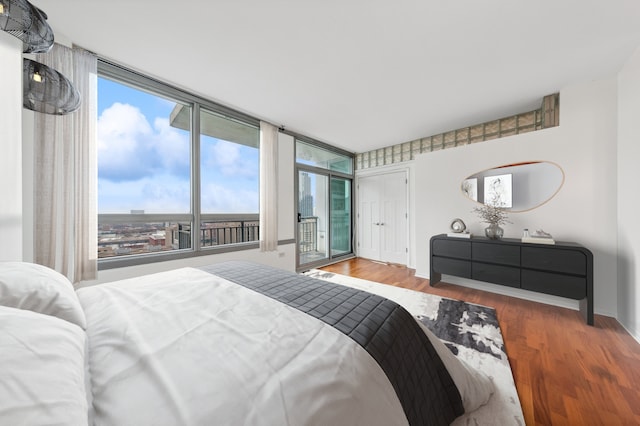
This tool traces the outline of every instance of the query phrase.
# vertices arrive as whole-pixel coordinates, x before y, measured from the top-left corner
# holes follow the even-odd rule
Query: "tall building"
[[[314,205],[312,193],[311,182],[311,178],[307,172],[301,172],[301,178],[299,182],[299,202],[298,213],[303,217],[310,217],[314,216]]]

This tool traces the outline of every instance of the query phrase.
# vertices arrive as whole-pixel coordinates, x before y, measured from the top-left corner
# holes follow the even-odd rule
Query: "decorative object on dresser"
[[[446,235],[451,237],[462,238],[470,238],[471,234],[466,230],[466,225],[461,219],[457,218],[451,222],[450,227],[451,232]]]
[[[578,300],[580,304],[580,310],[589,326],[594,324],[593,301],[593,256],[590,250],[579,244],[568,242],[557,243],[551,246],[539,247],[509,238],[499,240],[477,237],[466,241],[449,237],[443,234],[431,237],[430,243],[430,286],[439,283],[443,274],[503,285]]]
[[[450,227],[451,231],[454,233],[461,233],[465,231],[466,229],[466,225],[461,219],[457,218],[451,222]]]
[[[511,223],[508,219],[507,211],[501,204],[499,199],[496,198],[487,203],[473,209],[472,211],[477,214],[481,219],[481,220],[489,225],[485,229],[485,234],[487,238],[494,239],[498,239],[502,238],[504,231],[500,226],[507,223]]]
[[[552,238],[551,234],[547,233],[541,229],[536,230],[533,235],[529,235],[529,231],[525,229],[525,232],[521,240],[523,243],[544,244],[552,245],[555,244],[555,240]]]

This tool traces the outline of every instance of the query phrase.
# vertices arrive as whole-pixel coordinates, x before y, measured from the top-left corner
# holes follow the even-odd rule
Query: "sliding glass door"
[[[297,266],[298,270],[325,265],[343,256],[352,255],[352,158],[343,154],[296,140],[297,223]]]
[[[331,257],[347,254],[352,252],[351,241],[352,230],[351,223],[352,218],[351,213],[351,205],[352,201],[351,192],[351,180],[342,178],[331,177],[330,206],[331,236],[330,234],[331,248]]]
[[[329,201],[327,197],[328,177],[306,171],[298,171],[298,245],[299,261],[301,265],[321,261],[328,258],[330,253],[327,249],[328,236],[327,231],[327,225],[329,221],[328,210]]]

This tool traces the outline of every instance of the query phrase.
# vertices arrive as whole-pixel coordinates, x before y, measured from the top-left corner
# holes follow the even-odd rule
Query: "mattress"
[[[221,264],[208,266],[201,269],[258,292],[295,308],[330,325],[355,341],[370,354],[383,369],[394,388],[410,424],[448,425],[457,417],[464,413],[461,396],[438,354],[423,331],[414,319],[403,307],[392,301],[374,294],[273,268],[246,262],[226,262]]]
[[[0,424],[149,425],[397,425],[444,424],[488,401],[492,391],[490,379],[462,364],[400,305],[377,295],[260,265],[242,262],[228,262],[199,269],[185,268],[75,290],[64,276],[36,264],[0,263],[0,393]]]

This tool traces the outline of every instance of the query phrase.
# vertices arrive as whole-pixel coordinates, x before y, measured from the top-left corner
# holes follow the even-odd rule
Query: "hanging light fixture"
[[[78,92],[69,80],[63,75],[54,69],[38,62],[25,58],[23,61],[23,106],[28,109],[39,112],[57,115],[64,115],[72,112],[78,109],[80,105],[80,96]]]
[[[23,41],[24,47],[23,53],[39,53],[46,52],[50,49],[54,42],[54,36],[53,31],[47,22],[47,15],[42,11],[25,0],[0,0],[0,29],[5,31]]]
[[[80,105],[80,95],[67,78],[56,70],[38,62],[28,59],[23,59],[23,106],[34,111],[50,114],[61,115],[67,114],[78,109]],[[26,0],[0,0],[0,29],[5,31],[23,41],[23,53],[44,53],[49,51],[54,42],[54,34],[47,21],[46,13],[34,6]]]

